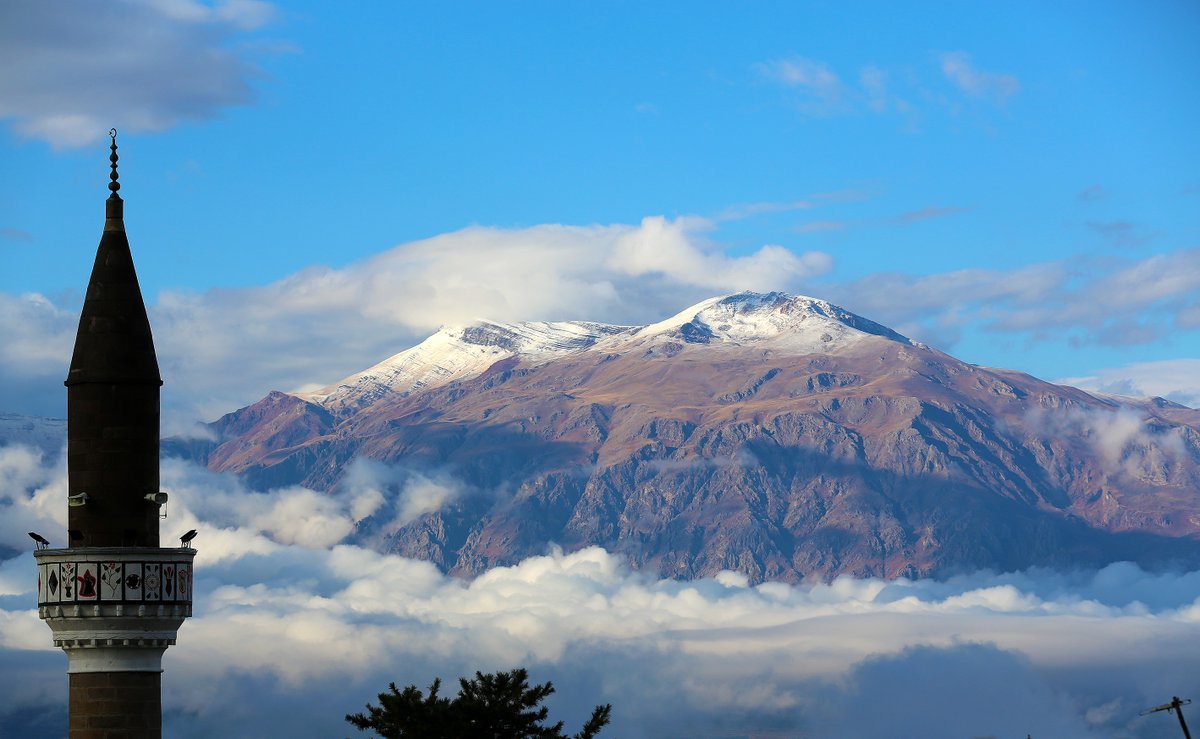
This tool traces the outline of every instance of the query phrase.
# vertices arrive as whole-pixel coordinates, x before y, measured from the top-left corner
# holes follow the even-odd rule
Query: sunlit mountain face
[[[387,504],[359,520],[352,539],[380,550],[431,561],[450,573],[472,574],[544,553],[553,544],[570,551],[597,544],[656,576],[691,579],[731,569],[757,581],[854,576],[917,577],[983,569],[1010,571],[1035,566],[1095,566],[1128,559],[1148,566],[1200,560],[1200,518],[1194,512],[1200,472],[1200,412],[1162,400],[1099,396],[1016,372],[970,365],[827,302],[801,296],[743,293],[704,301],[654,325],[625,327],[582,322],[504,324],[484,321],[441,330],[423,343],[313,394],[273,394],[214,423],[215,441],[167,443],[170,451],[237,474],[261,490],[295,484],[332,494],[371,479]]]

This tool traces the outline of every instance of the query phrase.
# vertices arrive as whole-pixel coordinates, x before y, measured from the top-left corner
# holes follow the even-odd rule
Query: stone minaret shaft
[[[159,372],[149,324],[126,237],[116,166],[115,129],[111,149],[112,174],[104,229],[89,282],[68,377],[68,532],[66,548],[37,551],[39,615],[52,629],[55,644],[67,653],[70,688],[69,735],[71,739],[159,739],[161,735],[161,657],[191,610],[192,548],[159,548],[159,514],[166,497],[159,491]]]

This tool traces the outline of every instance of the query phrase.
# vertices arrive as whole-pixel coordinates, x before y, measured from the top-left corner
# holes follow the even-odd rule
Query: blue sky
[[[824,297],[965,359],[1098,388],[1200,401],[1200,47],[1200,7],[1193,2],[1117,3],[696,3],[201,3],[185,0],[45,4],[18,0],[0,9],[0,154],[7,163],[0,187],[0,380],[0,410],[61,415],[61,380],[104,211],[108,127],[118,127],[128,228],[164,364],[168,407],[207,419],[278,389],[328,383],[411,345],[440,325],[479,316],[505,320],[571,318],[647,323],[721,291],[781,289]]]
[[[63,416],[65,377],[84,289],[103,222],[109,127],[119,127],[125,216],[163,367],[164,436],[281,390],[328,384],[416,343],[440,326],[473,318],[651,322],[724,291],[781,289],[826,298],[964,359],[1116,392],[1166,395],[1200,407],[1200,4],[1180,2],[341,3],[171,0],[4,0],[0,15],[0,412]],[[1146,573],[1125,562],[1094,572],[971,573],[947,580],[751,586],[731,573],[689,584],[649,579],[604,550],[552,551],[469,582],[443,576],[429,565],[339,543],[383,487],[360,465],[348,490],[333,496],[293,487],[253,495],[236,479],[165,459],[171,530],[202,530],[196,612],[165,659],[166,728],[169,736],[345,734],[342,718],[393,680],[402,685],[524,664],[559,687],[553,713],[574,727],[598,700],[616,705],[615,733],[631,737],[801,726],[815,735],[878,736],[902,725],[923,736],[1158,736],[1174,718],[1136,715],[1195,684],[1197,634],[1200,573]],[[65,662],[32,609],[31,555],[0,560],[0,727],[38,735],[62,728]],[[26,446],[0,447],[0,550],[19,551],[31,530],[64,535],[66,464]]]

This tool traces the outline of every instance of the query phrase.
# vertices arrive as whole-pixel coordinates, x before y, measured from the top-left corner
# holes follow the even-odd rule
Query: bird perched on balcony
[[[187,532],[180,537],[181,546],[185,548],[191,548],[190,543],[197,535],[197,530],[193,529]]]
[[[36,532],[28,532],[28,534],[36,543],[37,549],[40,550],[46,549],[49,545],[49,541]]]

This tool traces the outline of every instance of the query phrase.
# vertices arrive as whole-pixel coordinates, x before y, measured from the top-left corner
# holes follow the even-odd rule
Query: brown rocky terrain
[[[483,324],[449,333],[320,393],[306,396],[275,393],[212,424],[218,441],[185,449],[212,469],[236,472],[260,488],[299,483],[318,490],[335,491],[355,458],[452,475],[466,491],[411,521],[372,517],[361,522],[357,537],[383,550],[431,560],[452,572],[473,573],[545,552],[552,543],[569,550],[597,543],[657,576],[695,578],[731,568],[759,581],[859,575],[911,577],[978,569],[1091,566],[1124,559],[1155,567],[1200,560],[1200,412],[1167,401],[1101,397],[1016,372],[972,366],[828,304],[790,296],[745,294],[707,302],[653,327],[599,327],[595,324],[542,324],[532,340],[524,325]],[[544,337],[569,329],[583,333],[560,345]]]

